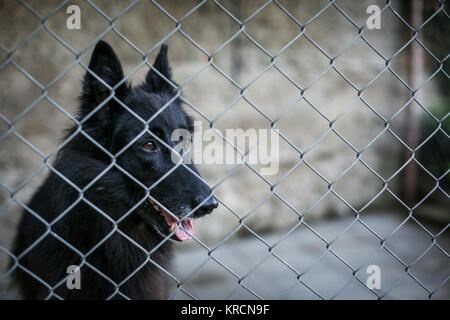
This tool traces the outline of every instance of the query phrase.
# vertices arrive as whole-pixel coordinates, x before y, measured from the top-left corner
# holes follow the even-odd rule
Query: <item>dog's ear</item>
[[[153,64],[152,69],[148,72],[144,86],[148,92],[162,92],[175,93],[176,90],[173,85],[177,85],[172,81],[172,72],[169,63],[167,54],[168,48],[167,44],[163,43],[161,47],[159,52]]]
[[[124,76],[120,61],[109,44],[104,41],[99,41],[95,47],[88,68],[92,72],[87,71],[84,77],[83,84],[81,111],[82,119],[96,108],[114,92],[115,97],[121,100],[125,97],[129,89],[125,81],[115,88],[118,83],[123,80]],[[94,115],[95,119],[103,123],[109,121],[112,115],[120,110],[120,107],[112,96]],[[91,72],[96,73],[94,76]]]

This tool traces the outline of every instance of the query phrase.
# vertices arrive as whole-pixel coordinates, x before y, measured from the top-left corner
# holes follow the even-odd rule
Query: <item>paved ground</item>
[[[199,299],[254,299],[256,293],[260,298],[275,299],[282,297],[286,299],[306,299],[333,298],[338,292],[337,299],[373,299],[378,297],[364,285],[369,275],[367,271],[367,265],[379,265],[381,273],[381,289],[374,291],[388,299],[427,299],[429,294],[422,286],[433,292],[440,287],[432,297],[438,299],[450,299],[450,281],[446,281],[450,274],[450,230],[446,229],[438,238],[436,242],[442,250],[435,246],[422,255],[432,244],[431,238],[416,222],[408,221],[385,241],[385,248],[381,248],[380,241],[357,221],[329,248],[346,262],[341,261],[332,253],[327,251],[325,243],[316,235],[306,228],[302,226],[282,241],[273,252],[287,264],[268,254],[268,247],[255,237],[248,239],[231,239],[211,255],[220,262],[209,259],[206,250],[199,247],[178,252],[174,271],[178,279],[185,279],[198,267],[197,272],[182,284],[182,288]],[[362,220],[384,239],[392,231],[404,221],[400,215],[379,213],[363,216]],[[318,234],[329,242],[352,223],[353,217],[333,220],[310,225]],[[238,279],[224,268],[227,267],[240,277],[247,275],[242,283],[248,290],[238,285]],[[305,272],[301,278],[304,284],[297,282],[295,274],[286,264],[300,272]],[[275,243],[282,235],[262,236],[270,244]],[[427,226],[428,230],[435,234],[442,230],[443,226]],[[356,276],[361,282],[352,276],[352,271],[346,264],[354,268],[363,266]],[[176,292],[174,299],[185,299],[190,297],[181,291]],[[413,264],[407,275],[403,265],[394,256],[408,265]]]
[[[432,296],[436,299],[450,299],[450,281],[446,281],[450,274],[450,228],[446,229],[435,241],[441,249],[434,245],[428,250],[432,243],[431,238],[416,222],[408,221],[387,239],[383,249],[378,239],[358,222],[352,224],[354,218],[348,217],[309,224],[316,234],[304,226],[300,226],[273,249],[273,253],[285,263],[268,253],[268,247],[256,237],[246,238],[231,238],[210,255],[219,262],[208,257],[207,251],[192,241],[179,246],[174,265],[174,275],[179,279],[184,279],[182,289],[199,299],[255,299],[256,295],[268,299],[304,299],[333,298],[338,292],[337,299],[373,299],[378,297],[364,285],[369,275],[366,271],[368,265],[379,265],[381,273],[381,289],[375,291],[387,299],[427,299],[429,294],[422,286],[433,292],[439,288]],[[398,214],[373,213],[362,216],[362,221],[383,238],[387,237],[405,219]],[[14,292],[6,289],[9,284],[5,281],[0,281],[0,299],[9,299],[17,297]],[[270,246],[281,238],[282,234],[261,235]],[[173,287],[173,299],[189,299],[189,295]],[[330,246],[331,252],[327,251],[326,244],[318,236],[329,242],[346,229],[348,230]],[[426,225],[429,231],[437,235],[444,226]],[[303,283],[299,283],[291,268],[301,272]],[[349,266],[354,268],[361,267],[356,280]],[[394,257],[412,266],[406,275],[405,266]],[[237,277],[244,278],[240,287]],[[213,248],[216,244],[208,243]],[[340,257],[344,262],[340,261],[336,256]]]

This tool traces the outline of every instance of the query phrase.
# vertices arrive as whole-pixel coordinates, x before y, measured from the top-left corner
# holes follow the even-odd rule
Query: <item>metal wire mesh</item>
[[[4,279],[17,269],[22,270],[48,288],[49,292],[48,298],[62,298],[55,292],[58,287],[64,285],[69,275],[52,287],[33,272],[20,264],[20,259],[38,245],[43,238],[51,235],[83,258],[79,267],[89,267],[114,286],[115,290],[109,298],[117,296],[129,298],[120,291],[121,287],[147,263],[153,263],[177,284],[171,298],[182,292],[195,300],[195,296],[182,286],[210,261],[214,261],[236,279],[236,289],[242,288],[258,299],[262,296],[246,285],[246,279],[269,258],[273,257],[287,267],[297,279],[279,298],[284,298],[298,285],[304,286],[319,298],[335,298],[355,281],[365,284],[358,275],[364,266],[383,250],[404,266],[404,274],[396,283],[380,292],[369,290],[378,298],[383,298],[406,278],[410,278],[427,293],[430,298],[447,283],[449,276],[436,287],[428,287],[410,270],[433,248],[437,248],[449,259],[449,254],[436,240],[448,229],[448,225],[438,233],[432,233],[414,215],[414,211],[434,192],[438,191],[450,198],[442,183],[450,171],[436,177],[420,163],[416,154],[438,132],[450,138],[442,126],[449,114],[438,120],[416,97],[418,91],[439,74],[449,77],[444,67],[449,54],[443,59],[437,58],[418,36],[420,30],[440,13],[449,18],[444,1],[438,1],[437,10],[417,27],[411,26],[394,8],[388,0],[378,14],[389,11],[414,35],[393,55],[385,56],[365,36],[366,25],[358,25],[339,5],[336,1],[332,0],[304,24],[277,0],[268,0],[244,20],[237,19],[219,0],[213,0],[217,10],[223,11],[240,28],[211,54],[183,30],[183,21],[208,1],[201,1],[178,20],[157,1],[148,1],[149,5],[155,6],[176,25],[173,30],[146,52],[140,49],[116,28],[115,23],[140,0],[133,1],[116,16],[110,17],[90,0],[85,0],[109,25],[103,32],[80,51],[74,49],[47,25],[46,21],[62,8],[68,5],[68,0],[63,1],[44,17],[24,0],[17,0],[42,23],[12,50],[0,48],[7,58],[0,64],[0,71],[10,64],[41,90],[41,95],[14,119],[9,119],[0,112],[0,119],[8,125],[8,131],[0,138],[0,142],[12,134],[42,158],[42,166],[16,188],[11,188],[0,180],[0,186],[7,190],[11,198],[0,208],[0,214],[10,203],[17,203],[47,227],[47,231],[17,258],[7,249],[0,245],[0,249],[16,262],[0,278]],[[179,279],[169,271],[160,266],[150,257],[168,238],[148,252],[121,230],[118,225],[150,196],[150,191],[181,165],[191,170],[181,161],[148,189],[116,162],[116,158],[135,142],[139,136],[114,155],[83,130],[83,123],[104,106],[109,99],[113,99],[142,122],[146,127],[141,133],[150,132],[160,143],[165,143],[148,130],[148,125],[159,113],[147,121],[143,120],[126,105],[114,96],[114,90],[131,77],[144,65],[151,67],[148,56],[174,34],[179,34],[209,58],[203,67],[179,85],[172,84],[177,91],[175,97],[162,108],[161,113],[174,99],[180,99],[190,108],[204,119],[214,130],[216,123],[235,103],[229,105],[212,120],[181,95],[181,89],[208,67],[212,67],[241,92],[235,101],[243,99],[258,113],[271,123],[270,132],[277,129],[277,123],[288,113],[289,107],[276,118],[272,118],[245,96],[248,88],[271,69],[275,69],[301,93],[298,101],[303,100],[328,123],[329,129],[307,149],[302,150],[281,131],[276,132],[298,155],[298,162],[275,183],[271,182],[245,160],[245,156],[257,145],[251,147],[246,152],[239,149],[217,130],[215,131],[243,157],[244,162],[235,166],[212,189],[216,189],[242,166],[249,168],[270,188],[271,194],[244,216],[240,216],[223,199],[218,202],[239,219],[239,226],[215,246],[211,248],[194,236],[194,240],[204,251],[206,260],[183,279]],[[327,74],[330,70],[334,70],[345,82],[357,92],[357,98],[384,123],[384,129],[363,148],[358,148],[348,141],[334,126],[335,122],[350,109],[351,104],[335,118],[329,118],[305,96],[308,89]],[[80,122],[48,95],[48,90],[76,66],[80,66],[109,88],[111,95]],[[108,32],[113,32],[142,56],[143,60],[113,89],[105,83],[82,62],[81,56]],[[47,85],[43,85],[15,61],[14,54],[42,29],[74,55],[74,60],[68,68]],[[15,129],[16,123],[43,100],[47,101],[75,123],[78,129],[46,156]],[[84,188],[80,188],[53,167],[49,160],[77,134],[81,134],[111,158],[111,164]],[[25,203],[16,198],[16,194],[36,176],[47,168],[75,189],[80,195],[75,202],[50,223],[44,220]],[[108,214],[84,197],[84,193],[111,169],[115,168],[147,190],[145,196],[118,221],[113,220]],[[94,209],[115,227],[87,253],[82,253],[52,230],[53,226],[81,201]],[[87,257],[109,239],[113,233],[118,233],[143,251],[148,257],[144,263],[119,284],[105,274],[87,261]],[[251,81],[242,86],[221,69],[214,61],[214,57],[239,36],[244,36],[270,59],[270,64]],[[289,19],[299,27],[300,32],[278,52],[272,54],[247,32],[245,25],[270,4],[274,5]],[[313,81],[305,87],[298,85],[277,63],[277,58],[301,36],[312,44],[329,62],[329,66]],[[330,7],[334,7],[359,33],[338,54],[330,55],[307,34],[308,26]],[[265,257],[245,274],[238,274],[223,261],[215,257],[214,252],[219,248],[242,227],[258,239],[267,248]],[[277,192],[277,187],[301,164],[305,165],[316,175],[328,185],[328,191],[307,210],[301,213]],[[269,242],[246,225],[246,219],[251,215],[271,197],[276,197],[298,216],[298,222],[275,242]],[[359,40],[364,41],[385,63],[385,67],[363,87],[359,87],[335,66],[335,60]],[[355,160],[332,181],[327,178],[306,159],[305,155],[319,144],[328,134],[335,134],[355,153]],[[297,229],[303,225],[318,238],[326,249],[319,259],[303,270],[297,270],[273,250]],[[352,211],[354,216],[354,221],[331,240],[327,240],[303,218],[330,194],[334,195]],[[360,209],[355,208],[335,190],[334,186],[355,164],[361,164],[380,180],[384,187]],[[391,118],[386,118],[362,96],[366,89],[385,73],[390,73],[410,91],[410,98]],[[409,157],[397,171],[388,178],[384,178],[361,157],[362,153],[373,146],[384,132],[389,132],[409,153]],[[431,56],[440,67],[417,87],[411,87],[391,66],[391,61],[403,52],[412,43],[416,43]],[[414,101],[437,124],[435,129],[418,147],[412,148],[392,130],[390,123]],[[384,192],[388,192],[409,214],[389,235],[382,236],[360,219],[360,213],[372,204]],[[346,284],[331,296],[325,297],[304,280],[304,275],[329,253],[345,265],[352,276]],[[407,204],[390,188],[390,182],[410,163],[417,165],[434,181],[434,188],[412,207]],[[333,248],[333,244],[345,234],[353,224],[359,224],[379,240],[379,248],[370,254],[364,262],[358,265],[351,264]],[[385,242],[408,221],[414,221],[430,238],[429,246],[412,263],[404,262]],[[164,205],[153,198],[163,209]]]

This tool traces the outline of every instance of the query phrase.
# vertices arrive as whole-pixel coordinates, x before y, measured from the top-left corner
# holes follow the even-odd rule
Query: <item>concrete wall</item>
[[[276,57],[276,65],[301,87],[308,87],[302,100],[300,91],[273,66],[244,91],[244,96],[273,120],[283,114],[276,126],[289,141],[303,151],[315,145],[303,158],[326,179],[333,181],[357,159],[356,153],[332,131],[316,145],[313,144],[331,128],[325,116],[332,121],[351,105],[332,127],[357,148],[363,148],[384,129],[384,122],[359,99],[357,92],[333,69],[308,88],[330,65],[330,61],[303,35]],[[281,198],[300,213],[309,212],[307,218],[322,218],[326,216],[351,214],[349,207],[331,193],[310,210],[328,190],[328,184],[303,162],[273,189],[280,197],[269,197],[271,187],[246,167],[242,167],[216,188],[216,194],[235,214],[222,205],[212,216],[196,223],[199,238],[211,244],[219,242],[240,224],[236,215],[244,216],[257,207],[244,223],[257,232],[289,230],[298,222],[298,215],[283,202]],[[211,120],[237,100],[230,109],[215,121],[215,127],[221,130],[228,128],[270,128],[270,123],[242,98],[238,100],[240,91],[210,65],[203,69],[209,59],[178,31],[167,40],[175,80],[183,86],[183,96]],[[114,30],[103,36],[115,49],[122,61],[125,71],[133,83],[141,82],[149,67],[136,68],[144,58],[120,37],[118,32],[145,53],[175,29],[176,25],[161,10],[145,1],[140,2],[115,21]],[[43,29],[13,53],[13,61],[45,86],[73,65],[76,57]],[[60,142],[62,130],[71,124],[71,120],[44,98],[14,124],[14,129],[47,157]],[[208,2],[182,21],[181,29],[208,52],[213,53],[238,30],[239,26],[212,2]],[[277,53],[302,30],[272,2],[245,25],[245,31],[271,54]],[[0,180],[12,189],[17,188],[43,166],[43,159],[27,145],[11,135],[0,142]],[[305,27],[306,35],[331,56],[338,55],[358,34],[357,29],[332,5]],[[0,72],[0,113],[12,121],[41,95],[43,91],[9,63]],[[358,39],[334,61],[334,66],[358,88],[364,87],[385,68],[385,62],[362,40]],[[80,5],[82,14],[82,30],[66,30],[65,25],[66,14],[63,6],[45,24],[75,50],[82,50],[108,27],[109,23],[88,4],[73,2]],[[242,67],[239,73],[232,70],[231,63],[235,51],[229,43],[213,59],[214,64],[224,72],[236,76],[239,85],[245,86],[270,65],[271,59],[246,37],[240,35]],[[357,209],[361,208],[382,189],[381,181],[361,163],[357,163],[333,185],[333,190],[350,205]],[[9,51],[18,45],[40,25],[40,21],[24,7],[12,1],[0,1],[0,44]],[[363,91],[362,98],[382,116],[389,118],[399,110],[408,99],[408,90],[387,70]],[[362,153],[362,159],[382,176],[388,179],[400,166],[402,147],[390,134],[384,134]],[[387,11],[381,17],[381,30],[364,30],[364,37],[385,56],[389,57],[403,46],[405,28],[391,12]],[[47,89],[46,94],[69,114],[75,115],[83,68],[77,65]],[[330,2],[312,1],[281,1],[285,8],[304,24]],[[0,244],[8,248],[21,210],[17,204],[11,203],[0,215]],[[296,165],[300,155],[282,139],[280,145],[280,169],[277,175],[265,177],[274,184]],[[367,5],[378,3],[382,8],[384,1],[340,1],[339,5],[359,26],[365,23]],[[15,194],[16,199],[26,202],[48,172],[43,168]],[[203,165],[200,170],[207,181],[214,185],[231,170],[233,166]],[[196,5],[195,1],[163,1],[162,6],[178,20]],[[111,16],[115,16],[128,6],[129,1],[96,1],[97,6]],[[237,16],[244,19],[262,5],[263,1],[244,1]],[[42,15],[50,13],[58,1],[30,1],[31,5]],[[390,63],[400,77],[406,77],[403,66],[405,54],[400,54]],[[389,124],[399,136],[403,136],[404,111]],[[394,198],[383,194],[371,206],[389,205]],[[11,195],[0,186],[0,206],[7,202]],[[92,48],[81,54],[80,60],[87,65]],[[7,132],[8,126],[0,119],[0,137]],[[388,186],[398,192],[398,179],[393,179]],[[3,64],[7,56],[0,50],[0,60]],[[231,11],[230,1],[221,1]],[[191,110],[195,118],[201,120],[202,116]],[[201,69],[197,77],[186,81]],[[3,263],[7,256],[0,251]],[[249,233],[241,227],[240,234]],[[157,54],[151,52],[149,61]],[[306,100],[320,111],[321,115]]]

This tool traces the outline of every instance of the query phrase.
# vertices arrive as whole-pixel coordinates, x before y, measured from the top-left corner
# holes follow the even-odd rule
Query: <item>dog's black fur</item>
[[[148,132],[141,134],[145,128],[144,123],[126,109],[122,104],[126,105],[139,117],[146,121],[164,106],[169,105],[149,123],[149,130],[168,145],[174,147],[177,142],[171,141],[171,134],[175,129],[184,128],[192,131],[192,121],[182,109],[172,78],[167,56],[167,46],[163,44],[157,57],[143,84],[134,88],[125,82],[121,64],[111,47],[101,40],[94,49],[89,66],[84,78],[78,119],[82,124],[83,134],[76,125],[69,130],[65,138],[70,140],[60,151],[53,166],[59,174],[52,172],[32,198],[21,219],[13,251],[19,260],[13,262],[15,279],[25,299],[38,299],[50,297],[51,290],[42,281],[53,287],[68,276],[67,266],[81,264],[81,289],[68,289],[64,280],[53,292],[63,299],[89,299],[120,298],[110,280],[118,284],[127,279],[119,288],[121,293],[132,299],[159,299],[167,297],[165,275],[161,268],[168,269],[170,265],[171,247],[176,238],[163,218],[145,198],[148,189],[174,166],[170,150]],[[196,207],[193,218],[210,213],[218,205],[209,187],[185,167],[180,166],[150,190],[150,197],[181,219]],[[116,221],[122,217],[117,227],[123,234],[116,230],[111,220]],[[188,164],[189,169],[198,174],[194,165]],[[145,251],[155,249],[149,259]],[[50,230],[40,219],[52,224]],[[112,156],[118,154],[115,167]],[[76,188],[85,189],[82,195]],[[135,241],[139,246],[131,242],[127,237]],[[103,273],[107,278],[100,275],[97,271]],[[81,257],[89,253],[85,260]],[[169,240],[165,237],[172,234]]]

